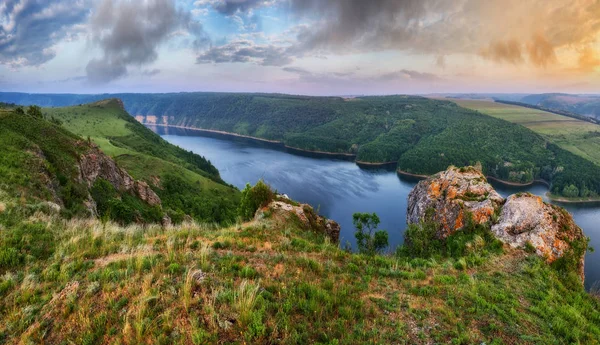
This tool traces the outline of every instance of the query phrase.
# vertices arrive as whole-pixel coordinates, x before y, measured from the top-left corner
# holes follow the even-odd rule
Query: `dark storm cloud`
[[[262,5],[266,2],[263,0],[220,0],[222,1],[217,1],[212,5],[217,11],[225,15],[233,15],[238,12],[246,12],[252,9]]]
[[[58,42],[75,33],[74,25],[85,21],[89,14],[87,1],[78,1],[60,2],[49,0],[2,0],[0,4],[0,40],[0,64],[7,64],[14,67],[25,66],[34,66],[42,64],[55,57],[55,53],[52,47]]]
[[[97,8],[90,22],[93,40],[102,50],[103,54],[101,58],[91,59],[86,68],[88,77],[91,82],[102,83],[110,81],[126,75],[130,65],[140,66],[154,62],[158,57],[157,49],[159,45],[168,39],[176,30],[185,30],[195,36],[193,46],[198,47],[207,43],[208,37],[204,31],[201,24],[192,20],[189,13],[178,10],[173,0],[150,0],[140,1],[104,0]]]
[[[197,63],[201,64],[206,63],[222,63],[249,62],[265,66],[282,66],[291,63],[292,59],[287,53],[285,48],[272,45],[260,45],[248,40],[239,40],[224,45],[211,47],[197,57]]]

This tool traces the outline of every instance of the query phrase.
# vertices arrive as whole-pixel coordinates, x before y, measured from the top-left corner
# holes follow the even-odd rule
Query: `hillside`
[[[584,291],[576,271],[568,271],[546,263],[538,255],[503,245],[490,233],[489,223],[479,225],[469,224],[442,242],[429,237],[429,225],[411,226],[410,245],[391,255],[353,254],[343,250],[306,215],[312,211],[284,198],[279,203],[287,206],[277,211],[271,206],[263,208],[253,220],[242,225],[222,228],[204,224],[186,223],[172,227],[134,225],[125,228],[113,223],[89,219],[65,220],[55,215],[33,210],[26,205],[3,201],[0,211],[0,333],[0,343],[157,344],[267,343],[284,344],[312,343],[317,344],[421,344],[442,343],[465,344],[598,344],[600,337],[600,301]]]
[[[67,207],[63,210],[79,216],[88,209],[85,205],[90,195],[97,202],[99,215],[126,222],[134,221],[136,209],[145,214],[144,219],[155,222],[167,214],[173,221],[180,222],[186,214],[200,221],[234,222],[240,192],[225,184],[220,178],[216,169],[204,158],[171,145],[130,117],[117,100],[109,100],[87,105],[68,108],[42,109],[38,117],[19,114],[17,108],[5,108],[2,113],[2,138],[4,151],[0,154],[3,164],[0,170],[6,190],[13,198],[35,199],[41,201],[51,201]],[[139,180],[147,190],[140,194],[156,193],[160,200],[160,210],[153,210],[126,196],[121,195],[121,190],[129,188],[131,178]],[[93,177],[86,189],[85,179],[78,175],[88,169]],[[117,165],[108,158],[102,158],[105,153],[114,158]],[[111,186],[102,181],[116,179]],[[98,174],[104,179],[95,181]],[[119,171],[122,167],[127,177]]]
[[[596,95],[557,94],[536,94],[526,96],[518,101],[536,106],[540,106],[549,109],[568,112],[597,119],[600,119],[600,96]]]
[[[146,124],[160,124],[216,130],[276,141],[291,147],[304,150],[355,155],[358,162],[369,164],[396,162],[399,170],[410,173],[430,175],[451,165],[473,165],[480,162],[487,175],[510,182],[529,183],[538,178],[550,182],[553,194],[577,200],[596,199],[600,193],[600,167],[588,160],[577,156],[554,144],[547,144],[547,139],[520,125],[514,124],[457,106],[452,102],[409,96],[362,97],[352,98],[254,94],[208,93],[179,93],[175,94],[119,94],[126,109],[140,121]],[[8,101],[13,100],[23,102],[35,100],[46,101],[53,99],[53,95],[0,94]],[[65,102],[66,96],[62,94],[55,102]],[[85,97],[72,95],[72,101]],[[85,96],[92,98],[101,95]],[[72,125],[74,131],[79,131]]]

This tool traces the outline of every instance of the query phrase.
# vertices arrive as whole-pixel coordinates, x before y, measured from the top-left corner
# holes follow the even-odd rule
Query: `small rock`
[[[207,274],[201,270],[199,269],[197,270],[193,270],[195,271],[191,272],[191,277],[197,284],[201,284],[207,277]]]
[[[161,224],[163,228],[167,228],[171,226],[172,225],[172,221],[170,217],[169,216],[165,214],[161,220]]]

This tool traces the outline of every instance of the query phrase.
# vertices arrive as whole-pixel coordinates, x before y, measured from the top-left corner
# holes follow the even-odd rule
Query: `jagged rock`
[[[464,218],[467,211],[471,213],[476,223],[484,223],[490,220],[497,208],[501,206],[504,200],[492,187],[481,172],[471,167],[459,169],[453,167],[418,183],[409,194],[407,218],[408,224],[424,221],[428,210],[432,210],[432,220],[440,224],[438,238],[444,238],[453,233],[464,226]]]
[[[584,239],[583,231],[575,223],[571,215],[565,210],[559,207],[545,203],[540,197],[527,193],[510,195],[503,207],[498,223],[492,226],[492,231],[499,239],[513,247],[525,247],[528,243],[534,247],[537,254],[543,257],[550,263],[561,257],[571,248],[574,241]],[[582,255],[579,267],[579,273],[583,280],[584,259]]]
[[[537,254],[545,258],[549,264],[570,251],[576,241],[586,241],[582,230],[575,223],[571,215],[562,208],[543,202],[542,198],[526,193],[511,195],[506,201],[498,194],[479,171],[471,167],[459,169],[453,167],[418,183],[409,195],[407,219],[408,223],[417,223],[431,217],[431,220],[439,224],[437,238],[444,238],[464,227],[464,216],[467,211],[473,214],[474,221],[480,224],[493,221],[493,215],[501,212],[491,229],[498,239],[515,248],[527,248],[530,244],[534,247]],[[580,254],[578,272],[583,280],[583,273],[585,249]]]
[[[317,214],[310,205],[306,204],[293,205],[287,202],[285,201],[274,201],[265,207],[258,209],[254,218],[256,220],[261,220],[267,217],[267,212],[270,212],[269,216],[272,217],[277,218],[281,217],[288,220],[290,216],[295,215],[305,229],[311,229],[322,233],[329,237],[334,242],[339,242],[340,227],[339,224],[332,220],[329,220]]]
[[[80,179],[86,183],[90,188],[99,177],[108,181],[118,190],[135,193],[142,200],[151,205],[159,205],[161,201],[154,191],[144,182],[135,180],[124,170],[118,167],[114,161],[99,150],[96,146],[89,152],[81,156],[79,161],[80,175]]]

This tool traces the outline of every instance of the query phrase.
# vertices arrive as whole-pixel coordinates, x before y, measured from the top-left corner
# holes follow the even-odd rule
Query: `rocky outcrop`
[[[571,249],[574,242],[584,239],[583,231],[575,223],[571,215],[565,210],[559,207],[545,203],[540,197],[528,193],[509,195],[500,215],[499,222],[491,227],[492,231],[499,239],[513,247],[521,248],[532,245],[538,255],[544,257],[547,262],[551,263],[564,255]],[[580,260],[579,273],[583,280],[584,261],[582,256]]]
[[[422,222],[428,217],[433,221],[440,224],[438,238],[444,238],[464,226],[466,213],[470,213],[476,223],[484,223],[489,221],[502,204],[504,200],[492,187],[481,172],[471,167],[458,169],[453,167],[418,183],[409,194],[407,220],[409,224]]]
[[[142,200],[150,205],[157,205],[161,204],[161,200],[151,188],[145,182],[135,180],[124,170],[118,167],[114,161],[103,153],[95,146],[87,153],[80,156],[79,164],[80,176],[80,180],[86,183],[90,188],[99,177],[108,181],[118,190],[132,193],[136,195]]]
[[[291,203],[290,199],[280,199],[282,200],[272,202],[265,207],[258,209],[254,218],[256,220],[260,220],[268,217],[288,219],[293,216],[297,217],[303,227],[307,229],[311,229],[324,234],[331,239],[335,243],[339,242],[340,227],[339,224],[332,220],[327,219],[317,214],[309,204],[300,204],[296,205]]]
[[[467,212],[473,215],[473,221],[478,224],[489,223],[492,231],[498,239],[515,248],[534,248],[536,253],[550,264],[568,253],[574,254],[579,261],[578,272],[583,280],[584,251],[574,245],[586,241],[582,231],[575,223],[571,215],[562,208],[543,202],[542,198],[526,193],[511,195],[505,200],[498,194],[479,171],[471,167],[458,169],[453,167],[418,183],[409,195],[407,219],[408,223],[417,223],[426,220],[439,224],[437,237],[442,239],[463,228]]]

